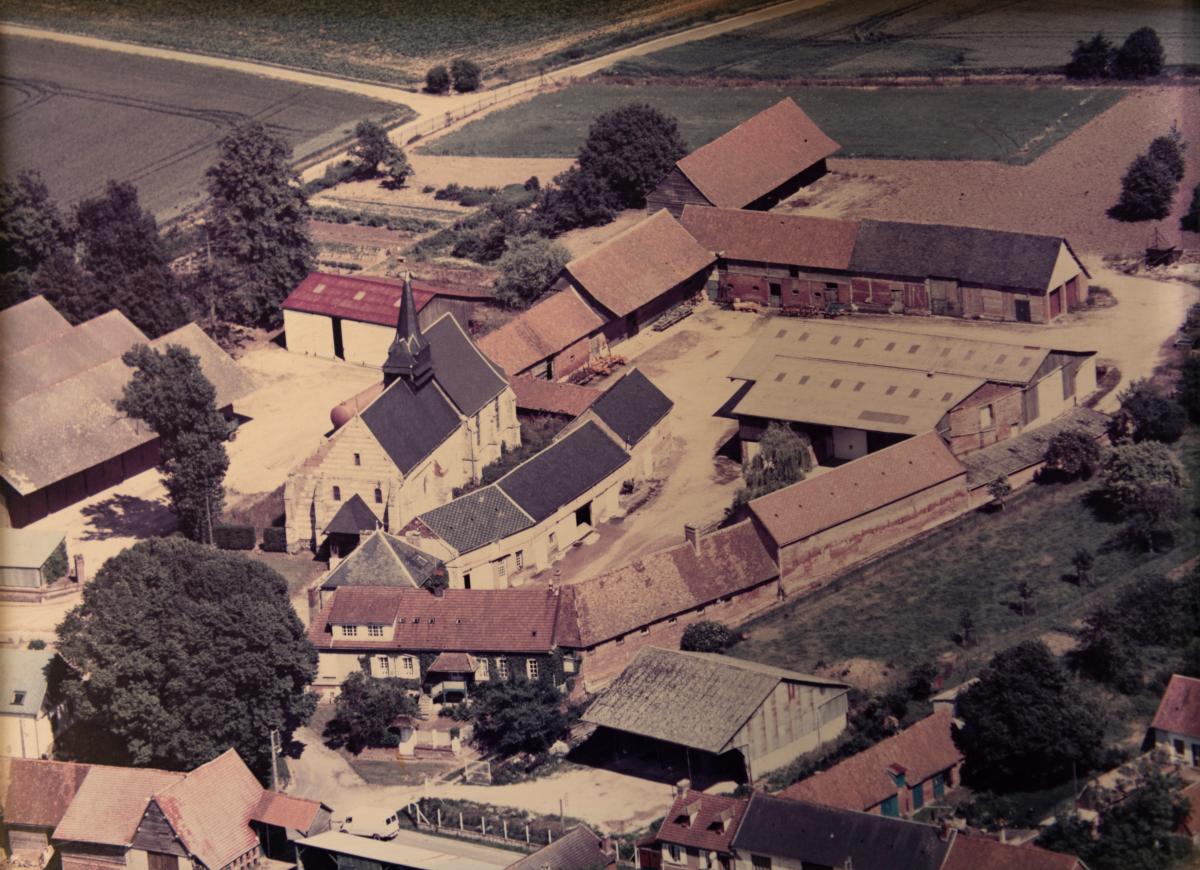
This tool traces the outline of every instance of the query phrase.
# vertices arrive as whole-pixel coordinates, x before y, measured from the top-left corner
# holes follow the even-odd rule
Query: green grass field
[[[631,102],[647,102],[675,117],[690,148],[697,148],[786,96],[790,96],[843,148],[837,156],[945,160],[994,160],[1026,164],[1081,125],[1116,103],[1126,92],[1116,89],[1027,88],[1004,86],[857,89],[853,88],[709,88],[663,85],[636,87],[588,82],[537,97],[506,110],[493,113],[423,147],[424,153],[465,156],[574,157],[596,115]]]
[[[1190,509],[1181,519],[1174,548],[1164,553],[1143,553],[1107,546],[1121,527],[1097,520],[1082,500],[1095,483],[1028,487],[1000,513],[974,513],[901,550],[841,577],[834,587],[772,613],[748,625],[751,637],[731,650],[736,656],[805,672],[854,657],[892,663],[900,671],[954,649],[962,653],[955,677],[971,676],[995,651],[1051,630],[1070,630],[1073,622],[1141,577],[1165,574],[1195,556],[1200,546],[1200,518]],[[1077,547],[1087,547],[1096,554],[1095,589],[1081,589],[1062,578],[1071,572],[1070,558]],[[1193,427],[1180,450],[1193,482],[1192,505],[1200,494],[1200,433]],[[979,644],[963,654],[953,640],[962,611],[971,611]],[[1024,579],[1036,589],[1035,614],[1022,617],[1017,610],[1017,584]]]
[[[1002,4],[967,0],[940,0],[930,3],[913,3],[908,0],[858,0],[847,4],[831,4],[773,21],[619,63],[616,72],[657,76],[709,76],[764,79],[824,77],[843,78],[870,75],[918,75],[944,72],[1051,71],[1063,66],[1076,42],[1102,30],[1118,43],[1129,33],[1146,24],[1155,28],[1164,44],[1168,64],[1195,64],[1200,56],[1200,8],[1186,0],[1142,0],[1136,4],[1109,0],[1019,0]]]
[[[683,10],[663,12],[664,0],[509,0],[493,4],[478,0],[444,0],[438,3],[403,0],[178,0],[166,3],[154,0],[34,0],[25,4],[4,3],[3,18],[14,22],[178,49],[258,60],[353,77],[399,83],[419,81],[429,65],[463,55],[477,59],[489,75],[506,65],[510,74],[536,74],[538,63],[556,65],[611,50],[620,45],[695,22],[729,15],[763,0],[715,0]],[[538,51],[538,46],[553,42],[557,51]]]

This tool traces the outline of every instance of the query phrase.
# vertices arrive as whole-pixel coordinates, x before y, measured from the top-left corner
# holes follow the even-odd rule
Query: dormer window
[[[344,637],[355,637],[357,634],[357,625],[342,625],[342,633]]]
[[[373,624],[368,626],[368,636],[373,637],[384,637],[384,626],[380,624]]]

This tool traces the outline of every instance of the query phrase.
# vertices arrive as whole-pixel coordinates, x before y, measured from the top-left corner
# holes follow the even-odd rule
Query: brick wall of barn
[[[784,590],[788,595],[809,592],[821,587],[836,573],[852,566],[888,548],[905,542],[970,510],[965,473],[954,478],[794,543],[780,547],[780,570]]]
[[[687,610],[643,626],[635,627],[623,635],[611,638],[581,651],[581,679],[577,681],[576,690],[591,693],[599,691],[621,673],[643,647],[650,646],[678,649],[683,632],[689,624],[705,620],[717,621],[729,626],[739,625],[764,612],[779,602],[779,587],[777,581],[773,579],[764,583],[713,601],[705,602]]]
[[[946,434],[950,448],[957,456],[1006,439],[1020,433],[1022,422],[1022,390],[1011,385],[1000,395],[994,395],[982,400],[970,395],[950,411],[948,416],[949,428]]]
[[[551,357],[550,380],[561,380],[584,365],[590,360],[593,341],[592,337],[583,337]]]

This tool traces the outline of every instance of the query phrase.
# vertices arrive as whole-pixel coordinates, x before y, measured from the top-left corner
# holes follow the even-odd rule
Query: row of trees
[[[1146,152],[1133,160],[1122,179],[1122,190],[1119,200],[1110,211],[1111,216],[1124,221],[1158,220],[1169,215],[1178,186],[1185,173],[1183,153],[1187,147],[1174,124],[1169,133],[1154,139]]]
[[[1161,42],[1155,30],[1149,27],[1143,27],[1129,34],[1120,47],[1116,47],[1101,31],[1089,40],[1079,40],[1065,69],[1066,76],[1075,79],[1095,79],[1112,77],[1129,80],[1142,79],[1160,75],[1164,66],[1165,57]]]
[[[468,58],[458,58],[452,61],[449,68],[444,65],[436,65],[428,70],[425,77],[425,91],[436,94],[444,94],[449,92],[451,88],[460,93],[477,91],[482,82],[482,71],[478,64]]]

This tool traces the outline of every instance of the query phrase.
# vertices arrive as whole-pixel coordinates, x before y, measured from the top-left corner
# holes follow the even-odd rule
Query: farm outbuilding
[[[689,206],[685,208],[680,222],[701,244],[718,255],[717,274],[720,298],[782,309],[821,309],[834,302],[866,312],[950,316],[972,319],[1046,323],[1086,304],[1088,273],[1065,238],[971,227],[874,220],[848,220]]]
[[[296,287],[282,304],[287,347],[289,351],[373,366],[381,365],[387,356],[397,325],[404,284],[403,280],[374,276],[348,276],[314,271]],[[490,299],[487,293],[448,289],[413,280],[413,293],[419,325],[426,330],[444,314],[451,313],[462,326],[468,324],[474,306]]]
[[[39,296],[0,312],[0,337],[20,337],[0,350],[0,396],[5,424],[0,430],[0,489],[3,495],[0,524],[20,528],[154,467],[158,461],[158,437],[142,423],[118,412],[115,406],[132,372],[121,360],[122,354],[139,343],[161,351],[169,345],[181,345],[198,357],[204,374],[217,390],[217,406],[227,418],[233,416],[233,404],[255,388],[251,377],[195,324],[189,324],[151,341],[119,311],[111,311],[73,327]]]
[[[575,289],[567,288],[551,294],[497,329],[481,337],[477,346],[512,378],[521,375],[543,380],[554,381],[564,378],[593,358],[607,354],[608,350],[604,331],[605,319],[585,301]]]
[[[826,135],[791,98],[786,98],[681,159],[647,198],[647,208],[651,213],[664,208],[678,219],[687,204],[718,206],[724,208],[766,210],[827,173],[826,159],[841,147]]]
[[[0,587],[33,590],[43,588],[67,576],[70,569],[66,546],[65,533],[60,530],[22,529],[0,528]]]

